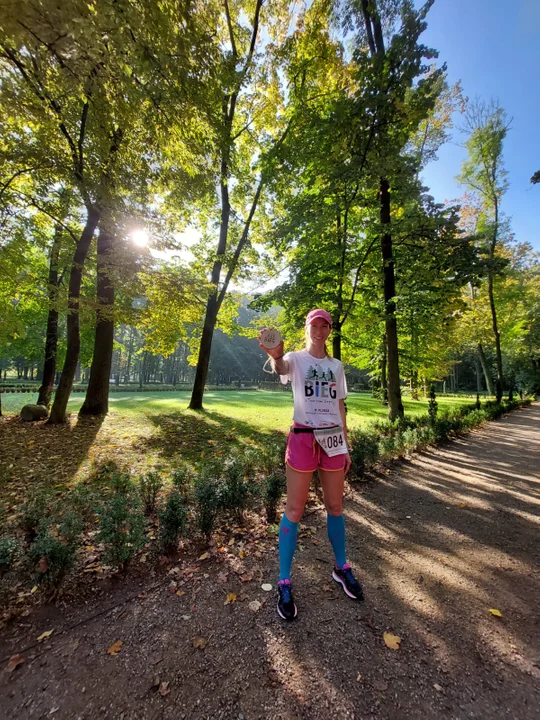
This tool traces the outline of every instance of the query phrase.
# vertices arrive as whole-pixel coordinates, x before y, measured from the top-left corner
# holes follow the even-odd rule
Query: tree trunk
[[[100,210],[90,205],[87,210],[87,221],[75,250],[70,274],[67,322],[67,343],[65,360],[48,423],[55,424],[65,422],[67,405],[72,387],[80,350],[80,333],[79,302],[83,268],[90,244],[100,218]]]
[[[496,393],[494,391],[493,382],[491,376],[488,370],[487,363],[485,355],[482,344],[478,343],[477,347],[478,355],[484,376],[486,384],[488,395],[492,396]]]
[[[204,323],[199,350],[199,354],[191,399],[189,408],[198,410],[202,409],[202,403],[208,371],[213,333],[216,323],[218,310],[217,303],[217,293],[214,293],[208,301]]]
[[[383,350],[381,360],[381,400],[383,405],[386,406],[388,405],[388,395],[387,372],[387,354],[386,335],[383,338]]]
[[[128,350],[128,354],[126,363],[125,382],[130,383],[131,363],[134,342],[134,333],[133,328],[131,325],[130,328],[129,343]]]
[[[392,421],[405,416],[401,397],[399,366],[397,324],[395,313],[395,280],[393,256],[392,239],[390,232],[390,191],[388,181],[383,178],[380,182],[380,217],[383,230],[381,238],[381,246],[383,265],[386,339],[387,349],[387,376],[388,388],[389,418]]]
[[[482,391],[481,374],[480,369],[480,365],[479,360],[477,356],[475,356],[475,366],[476,376],[477,394],[481,393]]]
[[[332,345],[332,354],[335,359],[341,360],[341,325],[339,321],[333,324]]]
[[[498,329],[498,325],[493,288],[493,279],[491,271],[488,277],[488,293],[491,311],[493,332],[495,341],[496,359],[497,374],[496,387],[496,399],[499,404],[501,402],[503,393],[503,372],[502,357],[500,339],[500,332]]]
[[[49,308],[47,322],[45,349],[42,382],[38,394],[37,404],[49,408],[54,385],[56,370],[56,361],[58,338],[58,323],[59,313],[57,307],[59,283],[58,270],[59,257],[62,239],[62,231],[60,226],[56,224],[50,258],[48,284],[48,294]]]
[[[80,410],[78,415],[105,415],[108,411],[108,401],[112,356],[114,340],[114,306],[115,290],[109,269],[114,241],[114,232],[102,223],[100,227],[97,245],[97,303],[95,340],[89,382],[84,403]]]

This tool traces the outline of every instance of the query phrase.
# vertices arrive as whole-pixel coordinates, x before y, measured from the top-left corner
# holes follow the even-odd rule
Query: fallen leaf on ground
[[[54,630],[53,628],[52,630],[46,631],[41,634],[37,639],[40,642],[45,639],[50,637],[53,634]]]
[[[210,557],[210,553],[209,552],[205,552],[198,558],[199,560],[200,561],[208,559]]]
[[[254,572],[252,571],[239,576],[241,577],[240,578],[241,582],[249,582],[253,580]]]
[[[439,684],[438,683],[434,683],[433,687],[439,692],[441,692],[443,691],[443,687]]]
[[[249,608],[252,612],[256,612],[260,609],[261,605],[261,603],[259,601],[255,600],[251,602],[250,602],[248,606]]]
[[[31,594],[35,593],[38,589],[38,585],[34,585],[31,590]]]
[[[185,595],[185,591],[179,590],[177,592],[176,590],[176,595],[180,597],[184,595]]]
[[[170,693],[169,683],[168,681],[166,682],[161,682],[159,686],[159,694],[164,697]]]
[[[358,674],[356,680],[357,682],[361,682],[362,680],[362,675],[360,674]]]
[[[500,610],[494,608],[490,608],[489,611],[492,615],[498,617],[502,617],[502,614]]]
[[[46,556],[43,556],[39,561],[37,564],[36,568],[39,573],[43,574],[47,572],[48,568],[48,561]]]
[[[237,597],[238,596],[234,593],[228,593],[227,596],[225,603],[226,604],[230,604],[236,601]]]
[[[9,660],[6,670],[9,673],[13,672],[17,667],[24,663],[24,657],[20,654],[12,656]]]
[[[270,583],[266,583],[261,586],[261,588],[266,592],[268,592],[272,590],[272,586]]]
[[[217,574],[216,581],[218,583],[223,583],[227,582],[228,576],[229,575],[225,572],[224,572]]]
[[[203,649],[205,648],[208,642],[208,640],[202,637],[194,637],[192,640],[192,644],[194,648]]]
[[[123,641],[116,641],[106,652],[110,655],[116,655],[120,650],[123,644]]]
[[[398,650],[400,646],[401,639],[400,637],[388,632],[383,632],[383,638],[385,643],[389,648],[394,650]]]

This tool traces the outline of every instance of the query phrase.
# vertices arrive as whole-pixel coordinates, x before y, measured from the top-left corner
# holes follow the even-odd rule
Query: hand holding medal
[[[284,356],[284,343],[278,330],[270,328],[264,328],[259,334],[258,338],[260,346],[271,358],[278,359]]]

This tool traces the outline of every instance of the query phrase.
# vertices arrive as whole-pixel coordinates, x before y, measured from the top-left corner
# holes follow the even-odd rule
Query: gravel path
[[[21,653],[25,662],[12,672],[0,671],[0,717],[16,719],[53,717],[59,719],[258,718],[308,719],[363,718],[516,718],[523,720],[540,718],[540,535],[540,404],[490,424],[465,438],[393,466],[375,482],[354,486],[346,500],[349,558],[364,581],[367,598],[363,604],[349,600],[332,580],[324,512],[314,503],[307,513],[293,572],[299,616],[294,623],[285,626],[276,616],[274,594],[263,591],[262,582],[276,583],[275,550],[262,547],[240,563],[234,552],[214,552],[208,559],[184,558],[171,575],[149,577],[137,587],[123,583],[104,600],[42,610],[0,635],[0,656],[5,667],[8,656]],[[382,636],[387,631],[401,638],[399,650],[388,648]],[[52,636],[35,645],[38,634],[54,628]],[[107,653],[115,641],[123,642],[116,655]],[[226,604],[227,593],[235,593],[236,599]]]

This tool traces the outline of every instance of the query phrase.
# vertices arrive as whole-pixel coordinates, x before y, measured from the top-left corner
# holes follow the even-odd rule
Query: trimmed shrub
[[[32,493],[22,507],[21,514],[20,525],[26,534],[28,542],[32,542],[36,537],[43,519],[49,517],[50,507],[52,500],[52,496],[42,489],[38,489]]]
[[[263,498],[267,521],[270,524],[275,524],[277,521],[277,507],[286,486],[286,481],[284,472],[276,471],[266,476],[263,486]]]
[[[186,501],[191,496],[195,481],[195,474],[189,467],[183,467],[173,470],[171,477],[173,487],[179,492],[181,497]]]
[[[371,467],[376,463],[379,458],[379,451],[378,438],[375,431],[353,430],[348,435],[352,468],[356,475],[361,476]]]
[[[162,549],[166,552],[171,552],[175,550],[178,544],[179,537],[183,534],[187,521],[187,507],[179,489],[174,488],[168,495],[164,510],[159,513],[159,538]]]
[[[220,483],[216,476],[207,469],[201,475],[196,481],[194,491],[194,497],[196,512],[197,525],[199,530],[209,538],[214,528],[217,517],[222,505],[222,497]]]
[[[155,511],[159,493],[163,486],[163,482],[160,476],[155,472],[149,472],[141,477],[139,488],[140,496],[144,506],[144,511],[146,515],[152,515]]]
[[[105,562],[125,571],[134,554],[145,545],[145,524],[140,501],[133,489],[132,484],[128,483],[129,477],[119,475],[116,479],[117,483],[113,489],[113,495],[98,508],[100,527],[96,537],[99,542],[103,543],[105,550],[104,558]]]
[[[221,507],[226,510],[233,511],[239,518],[248,507],[253,496],[253,487],[246,475],[244,463],[238,461],[234,461],[225,466],[221,480]]]
[[[493,420],[510,411],[530,404],[531,398],[524,401],[505,401],[501,404],[491,401],[485,403],[479,411],[475,402],[451,411],[445,410],[439,413],[433,396],[430,407],[431,414],[412,419],[407,417],[394,424],[386,420],[374,422],[368,430],[356,430],[349,433],[349,439],[353,472],[359,476],[378,461],[383,461],[449,438],[460,432],[468,431],[488,420]]]
[[[36,580],[38,583],[58,588],[68,570],[73,566],[84,525],[82,519],[78,514],[71,512],[65,515],[60,523],[43,520],[40,526],[35,540],[29,549],[28,556],[36,566],[37,574]]]

